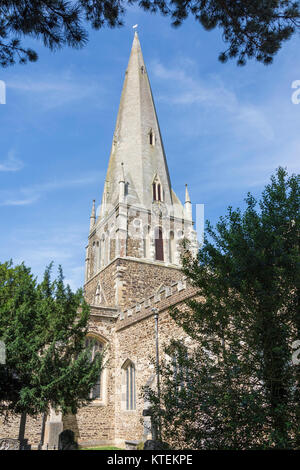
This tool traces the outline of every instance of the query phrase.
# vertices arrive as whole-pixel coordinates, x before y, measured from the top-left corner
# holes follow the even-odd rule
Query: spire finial
[[[121,182],[125,183],[125,177],[124,168],[124,164],[125,163],[121,162],[121,174],[119,182],[120,184]]]
[[[95,203],[95,199],[93,199],[92,208],[90,219],[90,231],[94,225],[96,220]]]
[[[185,184],[185,216],[187,219],[188,220],[192,220],[192,206],[188,190],[187,184]]]
[[[91,217],[95,216],[95,199],[93,199],[92,208],[92,210]]]
[[[121,162],[121,174],[119,182],[119,202],[124,202],[125,196],[125,179],[124,168],[124,164],[125,163]]]
[[[191,202],[188,190],[188,186],[189,185],[185,184],[185,203],[191,203]]]

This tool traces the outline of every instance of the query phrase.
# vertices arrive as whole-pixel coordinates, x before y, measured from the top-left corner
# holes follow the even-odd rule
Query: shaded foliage
[[[198,290],[200,297],[187,302],[189,309],[185,311],[174,308],[170,315],[194,341],[190,347],[178,341],[171,344],[166,348],[166,353],[174,360],[164,361],[161,366],[162,384],[160,407],[157,393],[148,390],[156,418],[161,419],[163,438],[177,447],[213,449],[254,449],[263,448],[300,449],[300,366],[292,363],[293,341],[300,339],[299,288],[300,284],[299,223],[300,194],[299,175],[290,176],[280,167],[265,189],[259,203],[248,193],[245,211],[229,209],[225,217],[221,217],[215,228],[207,222],[205,242],[195,261],[187,254],[183,260],[185,273]]]
[[[173,26],[179,26],[190,14],[208,31],[217,27],[221,29],[223,41],[230,46],[219,55],[219,60],[225,62],[230,58],[237,58],[237,65],[245,65],[247,59],[253,58],[266,64],[270,64],[283,43],[291,37],[300,27],[300,10],[298,1],[277,0],[174,0],[141,0],[139,4],[152,12],[159,11],[165,15],[171,16]]]
[[[5,67],[16,62],[24,63],[37,60],[37,52],[22,45],[21,38],[26,37],[42,40],[45,46],[53,50],[66,46],[78,48],[84,46],[88,38],[86,23],[96,30],[106,26],[113,28],[123,26],[123,19],[127,6],[134,4],[151,13],[159,12],[170,17],[173,26],[179,26],[191,14],[207,31],[217,27],[221,29],[224,42],[228,44],[228,49],[220,54],[219,58],[223,63],[229,58],[236,57],[238,65],[244,65],[247,59],[254,57],[265,64],[269,64],[284,42],[291,38],[300,27],[300,17],[299,2],[290,0],[202,0],[63,0],[0,0],[0,66]]]
[[[82,291],[72,292],[69,286],[64,286],[62,269],[60,268],[57,280],[51,281],[51,266],[46,269],[43,280],[39,285],[28,268],[23,264],[13,267],[11,262],[0,264],[0,337],[6,345],[6,364],[0,366],[0,412],[11,411],[17,413],[25,412],[32,415],[47,411],[48,407],[60,408],[65,413],[74,412],[89,401],[89,392],[96,382],[101,371],[103,358],[98,352],[92,362],[90,358],[91,351],[85,348],[85,344],[89,315],[89,307],[84,301]]]

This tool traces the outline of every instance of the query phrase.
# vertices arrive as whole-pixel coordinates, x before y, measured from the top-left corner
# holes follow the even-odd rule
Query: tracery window
[[[136,408],[136,394],[135,373],[135,367],[133,363],[133,362],[128,360],[123,367],[123,373],[125,374],[126,394],[126,410],[135,410]]]
[[[91,361],[95,358],[95,354],[102,351],[103,349],[103,343],[99,341],[92,337],[87,337],[85,341],[85,346],[91,350]],[[94,399],[101,399],[102,397],[102,383],[101,379],[102,373],[100,373],[97,381],[93,388],[91,389],[89,398]]]

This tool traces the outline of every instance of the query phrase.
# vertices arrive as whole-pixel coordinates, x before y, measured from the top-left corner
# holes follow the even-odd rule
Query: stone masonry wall
[[[150,307],[136,312],[134,308],[126,312],[118,319],[116,327],[116,405],[115,409],[116,415],[116,444],[123,445],[125,440],[141,440],[143,436],[143,420],[142,416],[143,410],[146,406],[142,393],[142,387],[149,383],[153,386],[156,387],[155,373],[153,362],[155,355],[155,324],[154,315]],[[163,298],[155,304],[159,311],[159,335],[160,355],[163,356],[163,344],[169,342],[172,337],[186,341],[191,341],[183,331],[172,319],[169,314],[169,309],[170,305],[176,305],[180,310],[188,308],[183,301],[195,294],[195,289],[188,287],[176,292],[178,284],[174,284],[174,293],[168,298]],[[121,382],[121,369],[124,362],[129,359],[135,364],[136,376],[136,410],[132,411],[127,411],[122,409]]]
[[[99,281],[104,292],[105,300],[104,305],[112,306],[116,306],[115,285],[115,278],[119,264],[117,259],[101,271],[90,279],[85,285],[85,298],[89,305],[94,305],[95,301],[95,296],[97,285]]]
[[[173,282],[179,280],[182,276],[180,269],[166,266],[157,262],[146,262],[122,258],[118,258],[92,278],[85,284],[85,298],[89,304],[94,305],[97,285],[100,281],[104,294],[106,305],[113,306],[118,305],[123,307],[127,307],[136,302],[150,295],[163,285],[169,285]]]
[[[152,263],[130,260],[120,259],[120,266],[124,268],[123,283],[123,297],[121,305],[127,308],[133,304],[152,294],[162,286],[167,284],[168,285],[175,281],[179,280],[182,276],[180,269],[168,267],[158,263]]]
[[[106,351],[105,360],[106,366],[102,372],[101,383],[101,389],[102,399],[94,401],[87,406],[80,409],[76,416],[72,415],[63,417],[64,429],[71,429],[74,431],[79,444],[84,445],[105,444],[114,442],[115,434],[115,399],[114,395],[115,387],[115,376],[114,372],[115,364],[115,356],[114,339],[116,316],[116,312],[104,310],[100,308],[92,308],[92,312],[88,334],[93,336],[104,343]]]
[[[0,418],[0,438],[12,438],[17,439],[19,431],[20,415],[9,415],[6,420],[2,415]],[[42,424],[42,416],[40,415],[36,417],[27,416],[26,425],[26,432],[25,436],[28,440],[29,444],[31,444],[33,448],[36,448],[40,441],[40,437]]]

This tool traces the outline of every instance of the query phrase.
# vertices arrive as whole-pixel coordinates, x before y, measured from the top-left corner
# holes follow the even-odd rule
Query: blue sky
[[[7,89],[6,104],[0,107],[0,262],[12,258],[15,263],[23,261],[39,276],[50,261],[62,264],[67,281],[73,289],[82,285],[84,276],[84,260],[92,199],[100,200],[104,181],[123,81],[133,37],[132,25],[138,22],[140,40],[151,83],[163,137],[173,187],[180,198],[184,199],[184,184],[188,182],[192,202],[205,204],[205,217],[215,223],[229,205],[241,207],[247,191],[258,196],[278,165],[287,167],[290,173],[299,171],[300,143],[300,106],[292,103],[292,82],[300,79],[299,36],[287,43],[277,56],[273,65],[266,67],[253,61],[239,69],[233,60],[224,65],[218,62],[218,55],[225,47],[222,42],[220,30],[206,32],[190,18],[178,29],[172,28],[167,18],[142,12],[137,8],[131,8],[126,15],[125,27],[115,30],[91,31],[88,45],[82,50],[65,49],[53,54],[37,43],[25,41],[38,51],[39,59],[37,63],[0,70],[0,79],[5,81]]]

